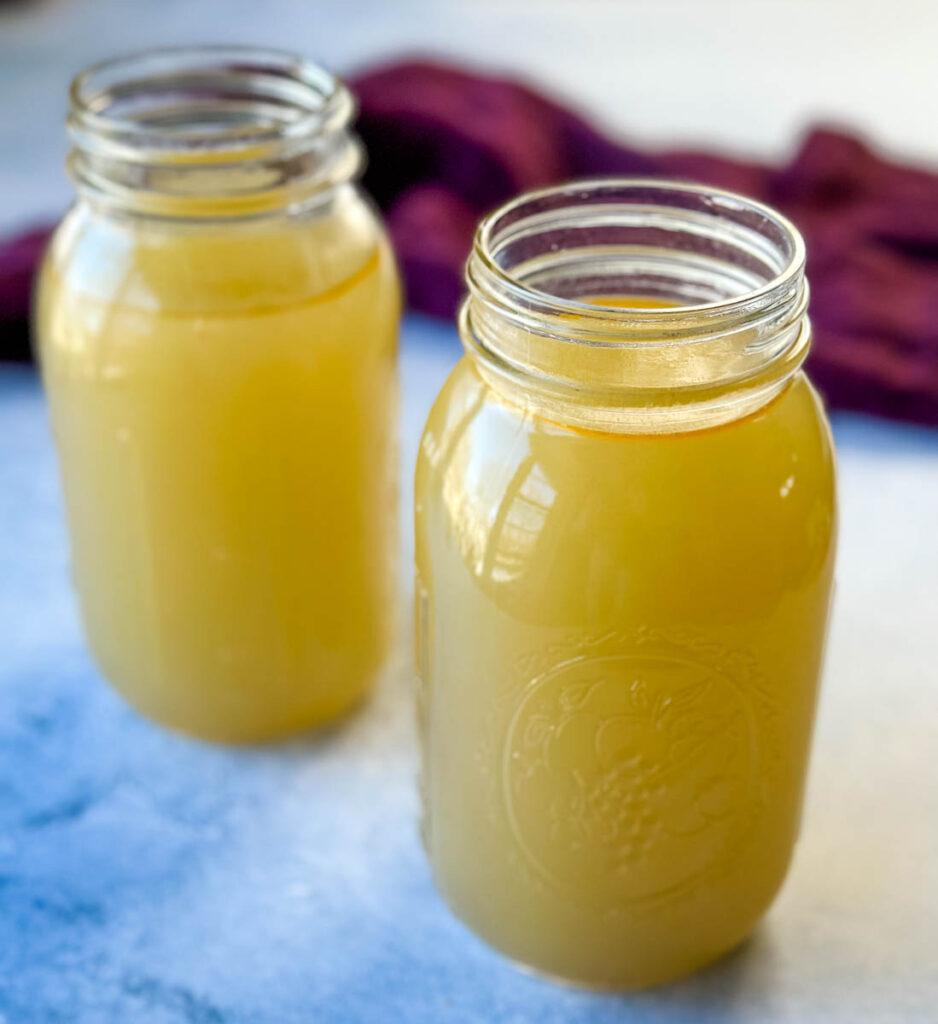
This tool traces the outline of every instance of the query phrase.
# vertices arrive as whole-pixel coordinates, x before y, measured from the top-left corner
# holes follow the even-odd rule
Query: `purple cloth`
[[[793,219],[807,238],[815,336],[809,369],[831,405],[938,425],[938,175],[889,163],[853,136],[824,128],[809,132],[791,162],[778,168],[700,152],[643,152],[607,139],[580,116],[515,81],[481,76],[431,62],[399,63],[359,75],[351,83],[362,103],[359,130],[371,155],[365,182],[385,211],[405,274],[410,306],[438,316],[451,317],[462,290],[461,271],[478,217],[520,191],[572,178],[608,174],[665,176],[696,180],[746,193],[779,208]]]
[[[33,282],[36,269],[52,229],[48,227],[41,227],[6,241],[0,241],[0,360],[23,361],[31,357],[29,321]]]
[[[791,161],[779,168],[697,151],[643,152],[607,138],[576,113],[517,82],[415,60],[368,71],[350,80],[362,103],[358,129],[371,156],[364,182],[385,213],[404,273],[410,308],[451,318],[463,291],[462,270],[479,216],[521,191],[572,178],[610,174],[678,177],[729,188],[762,199],[790,216],[806,236],[815,340],[808,366],[830,405],[938,425],[938,174],[890,163],[852,135],[828,129],[811,130]],[[0,246],[0,358],[27,358],[29,290],[33,270],[47,232],[41,229]]]

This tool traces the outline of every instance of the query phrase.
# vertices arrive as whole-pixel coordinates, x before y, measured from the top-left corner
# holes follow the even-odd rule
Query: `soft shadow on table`
[[[648,991],[604,996],[608,1003],[600,1010],[594,1001],[567,1017],[570,1022],[588,1022],[600,1018],[604,1021],[615,1020],[636,1024],[665,1021],[669,1024],[704,1024],[708,1022],[729,1022],[737,1020],[752,1024],[752,1001],[748,997],[754,988],[763,988],[771,967],[773,944],[770,926],[761,926],[752,936],[714,964],[686,979]]]

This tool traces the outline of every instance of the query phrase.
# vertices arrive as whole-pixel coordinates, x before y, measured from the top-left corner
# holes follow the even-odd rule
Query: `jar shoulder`
[[[453,370],[435,401],[423,434],[418,461],[418,478],[452,471],[454,461],[465,471],[467,458],[458,459],[458,453],[510,465],[537,452],[556,469],[565,466],[570,472],[568,482],[583,476],[582,461],[603,465],[616,479],[670,466],[686,466],[693,461],[701,468],[696,476],[711,479],[727,468],[721,461],[734,456],[737,485],[759,481],[757,457],[794,463],[804,462],[812,483],[833,488],[835,475],[833,439],[821,399],[804,372],[797,373],[781,395],[750,416],[711,429],[657,434],[611,433],[579,429],[549,420],[501,398],[477,373],[470,357],[464,357]],[[594,486],[603,490],[605,479],[595,479]]]
[[[832,440],[820,401],[805,376],[799,373],[777,399],[747,419],[697,433],[649,436],[594,434],[554,424],[500,401],[465,359],[451,376],[431,414],[422,443],[416,478],[417,556],[426,571],[459,571],[454,563],[443,569],[440,552],[452,551],[480,585],[501,597],[561,587],[602,600],[623,589],[662,596],[669,578],[673,592],[697,590],[727,571],[739,574],[742,591],[755,589],[746,579],[747,565],[758,575],[764,597],[830,570],[836,531],[835,473]]]
[[[382,222],[371,204],[355,186],[342,186],[328,201],[299,213],[284,212],[251,218],[210,220],[145,217],[120,213],[80,199],[65,216],[50,241],[39,280],[40,317],[44,302],[90,302],[173,315],[226,315],[305,302],[377,268],[377,276],[391,292],[398,288],[393,258]]]

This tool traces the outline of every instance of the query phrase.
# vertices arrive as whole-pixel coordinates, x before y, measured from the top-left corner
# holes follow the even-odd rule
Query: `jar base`
[[[101,683],[106,685],[139,715],[156,725],[188,738],[219,745],[251,747],[276,743],[340,728],[370,700],[377,686],[381,673],[375,672],[357,687],[344,687],[340,696],[275,716],[240,714],[201,715],[197,718],[173,713],[161,702],[147,700],[112,681],[120,674],[109,672],[100,659],[95,658],[102,676]]]
[[[341,729],[369,700],[372,694],[371,687],[340,702],[297,715],[289,720],[248,728],[217,728],[205,723],[191,724],[157,712],[128,697],[122,690],[112,686],[123,701],[144,718],[160,727],[187,738],[218,745],[240,747],[262,746],[295,739],[308,735],[320,735],[335,729]]]
[[[623,982],[600,982],[577,979],[542,970],[511,957],[505,957],[514,969],[530,977],[576,992],[617,995],[647,992],[677,984],[699,974],[714,970],[744,954],[756,937],[760,922],[756,922],[750,931],[731,945],[719,952],[707,955],[694,965],[669,972],[663,972],[661,976],[647,980]]]
[[[490,940],[474,927],[452,902],[438,883],[437,890],[447,908],[465,929],[477,940],[506,960],[521,973],[568,989],[586,992],[617,994],[637,993],[671,985],[743,955],[760,930],[764,918],[780,888],[785,876],[784,871],[759,911],[749,918],[748,923],[729,936],[694,955],[688,952],[681,956],[679,950],[657,969],[650,965],[646,970],[636,970],[618,977],[588,977],[586,974],[539,967],[522,959],[515,953]]]

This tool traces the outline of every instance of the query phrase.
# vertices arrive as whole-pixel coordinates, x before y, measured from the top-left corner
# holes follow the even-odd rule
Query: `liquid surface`
[[[340,193],[330,209],[296,221],[275,218],[195,224],[98,217],[79,207],[61,227],[43,274],[39,311],[42,362],[64,485],[72,546],[73,574],[91,647],[108,678],[143,712],[171,726],[218,740],[255,740],[288,733],[337,715],[363,695],[381,664],[389,642],[394,548],[397,287],[391,254],[368,209],[352,194]]]
[[[749,932],[782,883],[797,833],[828,609],[834,547],[835,515],[831,441],[816,397],[801,374],[773,402],[748,418],[705,431],[651,436],[589,432],[551,423],[498,397],[465,358],[445,386],[426,427],[416,478],[417,627],[425,841],[437,883],[456,913],[487,941],[512,958],[545,973],[598,987],[640,987],[677,977],[730,949]]]

